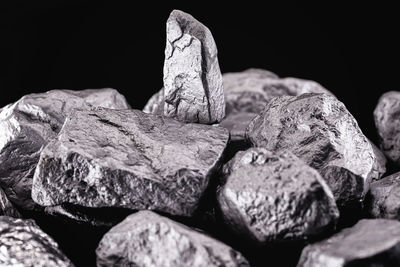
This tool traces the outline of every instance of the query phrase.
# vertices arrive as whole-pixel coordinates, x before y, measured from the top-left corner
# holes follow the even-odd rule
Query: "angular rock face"
[[[339,212],[332,194],[330,190],[317,171],[307,165],[291,153],[283,153],[275,154],[263,148],[251,148],[246,151],[241,151],[225,166],[224,171],[226,182],[219,192],[218,201],[226,222],[237,232],[258,242],[263,243],[270,241],[301,240],[320,234],[325,230],[330,230],[335,224],[339,216]]]
[[[347,228],[327,239],[317,243],[309,245],[304,249],[297,267],[318,266],[328,266],[332,267],[347,266],[400,266],[400,260],[399,254],[400,246],[400,222],[392,220],[377,219],[369,220],[363,219],[351,228]]]
[[[225,106],[222,82],[222,77],[218,62],[216,45],[210,30],[190,15],[178,10],[173,10],[170,15],[167,22],[167,39],[165,52],[164,73],[164,114],[169,117],[185,122],[194,122],[206,124],[210,124],[218,122],[223,119],[225,112]]]
[[[344,205],[355,200],[360,200],[368,190],[370,181],[375,173],[375,167],[376,157],[369,141],[360,130],[356,121],[341,102],[334,97],[324,94],[305,94],[299,97],[287,96],[274,98],[266,106],[262,113],[251,122],[247,130],[248,139],[253,145],[273,151],[290,151],[312,167],[318,170],[330,187],[339,205]]]
[[[57,243],[46,234],[37,226],[33,220],[25,220],[17,219],[5,216],[0,216],[0,266],[46,266],[50,267],[55,266],[67,266],[72,267],[73,265],[70,261],[59,249]]]
[[[31,198],[32,176],[39,158],[40,151],[51,139],[55,137],[60,130],[66,116],[75,108],[89,109],[95,106],[99,106],[120,109],[125,109],[130,107],[123,96],[113,89],[89,89],[80,91],[62,90],[54,90],[43,93],[26,95],[16,102],[3,108],[0,114],[0,185],[3,189],[11,201],[23,209],[33,209],[35,205]]]
[[[20,218],[21,216],[19,212],[18,211],[8,199],[6,195],[0,187],[0,216],[4,215],[16,218]]]
[[[198,124],[185,124],[172,119],[146,113],[136,110],[113,110],[99,108],[91,111],[77,111],[67,118],[62,130],[57,138],[48,144],[42,152],[35,173],[32,192],[33,199],[42,206],[49,206],[67,203],[89,207],[116,207],[134,209],[152,209],[176,215],[190,216],[195,210],[212,174],[218,165],[229,137],[227,130],[221,127]]]
[[[379,180],[371,183],[370,189],[366,196],[365,201],[365,208],[369,215],[376,218],[396,219],[400,220],[400,173],[396,173],[389,176]]]
[[[108,232],[100,242],[96,251],[97,257],[97,265],[102,266],[191,266],[195,267],[206,266],[250,266],[240,253],[234,250],[228,246],[206,235],[191,229],[183,225],[149,211],[141,211],[137,213],[129,216],[123,221]]]
[[[375,109],[374,114],[375,123],[378,133],[380,140],[380,145],[385,155],[391,160],[397,164],[400,164],[400,117],[399,113],[400,109],[400,92],[392,91],[386,93],[382,95]]]

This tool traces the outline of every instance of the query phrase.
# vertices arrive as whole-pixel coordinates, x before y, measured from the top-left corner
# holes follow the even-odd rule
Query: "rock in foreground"
[[[169,117],[185,122],[194,122],[206,124],[210,124],[218,122],[223,119],[225,112],[225,106],[222,82],[222,77],[218,62],[216,45],[210,30],[190,15],[178,10],[173,10],[170,15],[167,22],[167,39],[165,52],[164,73],[164,114]]]
[[[77,111],[67,118],[62,130],[57,138],[48,144],[41,154],[34,178],[32,197],[39,205],[50,206],[66,203],[88,207],[115,207],[139,210],[144,209],[156,210],[176,215],[189,216],[194,212],[204,191],[208,185],[209,180],[218,165],[229,137],[227,130],[221,127],[198,124],[185,124],[172,119],[146,113],[136,110],[113,110],[99,108],[91,111]]]
[[[400,222],[392,220],[376,219],[369,220],[363,219],[351,228],[347,228],[327,239],[317,243],[309,245],[304,249],[297,267],[320,266],[340,267],[343,266],[400,266],[400,261],[399,252],[400,246]]]
[[[55,137],[60,130],[65,118],[74,108],[87,109],[99,106],[108,108],[123,109],[129,108],[128,104],[123,96],[113,89],[90,89],[81,91],[61,90],[54,90],[43,93],[26,95],[13,104],[7,105],[1,110],[0,117],[0,185],[4,190],[9,199],[18,206],[24,209],[33,209],[35,205],[31,198],[32,177],[42,149],[51,139]]]
[[[260,243],[266,243],[270,241],[301,240],[318,235],[327,230],[331,230],[339,217],[339,212],[336,206],[332,193],[318,172],[307,165],[291,153],[282,153],[276,154],[262,148],[251,148],[246,151],[240,151],[225,167],[226,182],[218,194],[218,201],[224,217],[233,230]]]
[[[190,266],[194,267],[207,266],[250,266],[240,253],[234,250],[228,246],[206,235],[191,229],[183,225],[149,211],[141,211],[137,213],[129,216],[123,221],[108,232],[100,242],[96,252],[98,266],[177,266]]]
[[[367,191],[375,173],[375,154],[369,141],[360,130],[356,121],[341,102],[334,97],[324,94],[305,94],[299,97],[287,96],[274,98],[266,106],[262,113],[255,118],[250,124],[247,131],[249,141],[257,147],[263,147],[272,151],[290,151],[312,167],[318,170],[331,189],[339,205],[343,206],[350,202],[361,200]]]
[[[25,220],[17,219],[5,216],[0,216],[0,266],[46,266],[50,267],[57,266],[67,266],[72,267],[73,265],[70,261],[59,249],[57,243],[46,234],[37,226],[33,220]]]

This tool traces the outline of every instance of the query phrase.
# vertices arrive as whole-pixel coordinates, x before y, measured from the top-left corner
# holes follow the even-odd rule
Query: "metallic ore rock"
[[[6,216],[0,216],[0,266],[46,266],[50,267],[57,266],[67,266],[72,267],[73,265],[70,261],[59,249],[57,243],[40,229],[33,220],[27,220],[17,219]]]
[[[225,112],[225,106],[222,82],[222,77],[218,62],[216,44],[209,29],[190,15],[178,10],[173,10],[170,15],[167,22],[167,39],[165,52],[164,75],[164,114],[169,117],[185,122],[196,122],[206,124],[210,124],[218,122],[223,119]]]
[[[124,97],[114,89],[90,89],[81,91],[61,90],[54,90],[43,93],[26,95],[16,102],[6,106],[1,110],[0,117],[0,185],[10,200],[18,206],[24,209],[33,209],[35,205],[31,198],[32,176],[39,158],[40,151],[51,139],[55,137],[60,130],[65,118],[74,108],[89,109],[95,106],[100,106],[109,108],[124,109],[129,107]]]
[[[340,207],[347,203],[360,200],[368,190],[370,181],[374,178],[375,173],[376,156],[369,141],[360,130],[356,121],[341,102],[334,97],[324,94],[305,94],[298,97],[286,96],[274,98],[268,103],[262,113],[251,122],[247,130],[248,139],[253,145],[273,151],[289,150],[309,165],[319,171],[331,189]]]
[[[41,154],[34,178],[32,196],[37,203],[44,206],[50,206],[67,203],[89,207],[117,207],[133,209],[152,209],[176,215],[190,216],[195,210],[212,174],[218,165],[229,137],[227,130],[221,127],[198,124],[187,124],[157,115],[147,114],[137,110],[113,110],[99,108],[91,111],[77,111],[67,118],[62,130],[57,138],[48,144]]]
[[[306,246],[302,252],[298,267],[306,267],[327,266],[331,267],[352,266],[400,266],[400,260],[399,253],[400,247],[400,222],[394,220],[376,219],[369,220],[363,219],[351,228],[347,228],[327,239],[317,243]]]
[[[399,165],[400,163],[400,96],[400,92],[392,91],[386,93],[382,95],[375,109],[374,114],[375,123],[378,133],[380,140],[380,145],[384,153],[388,158],[394,162]]]
[[[219,204],[226,221],[235,231],[245,235],[260,243],[265,243],[271,241],[302,240],[319,234],[335,225],[339,216],[339,212],[334,199],[332,193],[318,172],[289,152],[275,154],[263,148],[251,148],[246,151],[240,151],[225,167],[226,182],[219,192],[218,197]]]
[[[20,218],[21,216],[19,212],[18,211],[8,199],[6,195],[0,187],[0,216],[4,215],[16,218]]]
[[[123,221],[108,232],[100,242],[96,251],[97,257],[97,266],[172,266],[176,267],[185,266],[197,267],[204,266],[250,266],[241,254],[230,247],[204,234],[178,223],[149,211],[141,211],[137,213],[129,216]]]

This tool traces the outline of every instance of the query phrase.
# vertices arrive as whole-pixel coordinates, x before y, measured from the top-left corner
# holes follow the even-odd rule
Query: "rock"
[[[400,165],[400,92],[391,91],[382,95],[374,111],[374,118],[376,127],[378,131],[378,135],[380,140],[380,146],[387,157],[398,165]]]
[[[164,88],[162,88],[150,98],[143,109],[143,112],[151,114],[163,114],[163,110],[164,104],[163,106],[164,100]]]
[[[6,216],[0,216],[0,265],[3,266],[61,266],[73,266],[69,259],[59,250],[57,243],[40,229],[33,220],[27,220],[17,219]]]
[[[224,173],[226,177],[226,182],[218,193],[218,201],[225,220],[232,229],[242,235],[249,237],[259,243],[264,244],[273,241],[304,240],[322,233],[333,228],[339,216],[339,212],[334,199],[332,193],[318,172],[307,165],[291,153],[287,152],[275,154],[263,148],[251,148],[246,151],[240,151],[224,168]]]
[[[254,113],[244,112],[243,113],[229,114],[225,119],[221,121],[220,126],[225,128],[229,130],[231,138],[231,141],[243,141],[245,140],[245,136],[246,130],[253,118],[257,116],[258,115]]]
[[[343,206],[361,200],[367,191],[371,180],[375,173],[376,156],[369,141],[362,133],[356,121],[341,102],[334,97],[326,94],[305,94],[298,97],[288,96],[273,98],[259,115],[252,120],[246,132],[248,139],[254,146],[263,147],[272,151],[290,151],[312,167],[318,170],[331,189],[339,206]]]
[[[8,105],[3,108],[0,114],[0,185],[10,200],[22,209],[34,209],[35,205],[31,198],[32,177],[42,149],[51,139],[55,137],[60,130],[66,116],[75,108],[89,109],[95,106],[99,106],[120,109],[125,109],[130,107],[123,96],[119,94],[116,89],[91,89],[79,91],[63,90],[54,90],[43,93],[26,95],[16,102]]]
[[[349,266],[400,266],[400,261],[399,252],[400,246],[400,222],[392,220],[378,219],[364,219],[359,221],[356,225],[351,228],[347,228],[325,240],[306,246],[302,252],[298,267],[317,266],[328,266],[332,267]]]
[[[373,151],[375,155],[375,159],[373,169],[373,171],[371,175],[373,181],[379,180],[386,172],[386,165],[387,161],[385,156],[381,150],[372,142],[369,140],[372,147]]]
[[[377,181],[372,182],[369,191],[366,196],[365,201],[365,209],[369,215],[376,218],[380,218],[395,219],[400,220],[400,171]]]
[[[152,209],[176,215],[189,216],[195,211],[211,177],[217,169],[229,137],[228,131],[222,127],[197,124],[185,124],[172,119],[135,110],[115,110],[99,108],[91,111],[79,110],[67,118],[62,130],[57,138],[48,144],[43,150],[34,176],[32,196],[37,203],[44,206],[51,206],[66,203],[94,208],[103,207],[125,208],[137,210]]]
[[[164,94],[165,98],[164,107],[164,114],[169,117],[185,122],[194,122],[206,124],[212,124],[222,120],[225,113],[225,106],[222,82],[222,77],[218,62],[216,45],[210,30],[190,15],[178,10],[173,10],[170,15],[167,22],[167,39],[165,52],[164,73]]]
[[[0,187],[0,216],[4,215],[16,218],[20,218],[21,216],[17,209],[14,206],[8,199],[6,195],[2,189]]]
[[[106,233],[100,242],[96,251],[97,257],[97,266],[190,266],[194,267],[207,266],[249,266],[246,260],[241,254],[230,247],[206,235],[174,221],[156,214],[150,211],[141,211],[127,217],[126,219]]]

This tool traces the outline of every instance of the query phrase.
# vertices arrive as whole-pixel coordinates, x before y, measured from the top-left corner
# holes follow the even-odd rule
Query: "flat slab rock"
[[[136,110],[115,110],[99,108],[91,111],[78,110],[67,118],[62,130],[57,138],[51,142],[43,149],[34,177],[32,196],[37,203],[44,206],[51,206],[66,203],[88,207],[117,207],[137,210],[148,209],[157,210],[175,215],[190,216],[196,209],[210,178],[218,166],[229,137],[228,131],[221,127],[198,124],[185,124],[172,119],[146,113]]]
[[[351,228],[347,228],[327,239],[317,243],[306,246],[302,252],[298,267],[317,266],[328,266],[332,267],[351,266],[400,266],[400,258],[398,254],[400,247],[400,222],[394,220],[376,219],[363,219]]]
[[[371,180],[376,178],[376,155],[369,141],[363,134],[356,121],[341,102],[334,97],[324,94],[305,94],[298,97],[288,96],[278,97],[271,100],[264,109],[250,124],[247,130],[248,140],[255,146],[265,148],[272,151],[290,151],[312,167],[318,170],[331,189],[339,205],[343,206],[350,202],[361,200],[367,191]]]
[[[216,45],[210,30],[190,15],[184,12],[177,10],[173,10],[170,15],[167,22],[167,39],[165,52],[164,73],[164,115],[185,122],[194,122],[206,124],[212,124],[221,121],[225,113],[225,106],[222,82],[222,77],[218,62]]]
[[[114,227],[102,238],[96,251],[98,266],[177,266],[191,266],[195,267],[206,266],[250,266],[241,254],[230,247],[206,235],[150,211],[141,211],[127,217],[124,221]]]
[[[0,117],[0,185],[10,200],[18,206],[24,209],[33,209],[35,205],[31,198],[32,177],[42,149],[49,141],[57,135],[60,130],[65,118],[74,108],[89,109],[98,106],[119,109],[123,109],[130,108],[124,97],[114,89],[107,88],[105,89],[91,89],[79,91],[65,90],[54,90],[43,93],[31,94],[23,97],[15,103],[7,105],[1,110]]]
[[[33,220],[27,220],[17,219],[6,216],[0,216],[0,266],[46,266],[50,267],[57,266],[66,266],[71,267],[74,265],[71,262],[60,250],[57,243],[40,229]]]
[[[0,187],[0,216],[4,215],[16,218],[20,218],[21,216],[21,215],[17,209],[14,206],[8,199],[6,195],[2,189]]]
[[[218,201],[226,222],[231,226],[233,230],[260,243],[266,243],[272,241],[303,240],[333,229],[339,216],[339,212],[332,194],[330,190],[318,172],[307,165],[291,153],[287,152],[276,154],[262,148],[251,148],[245,151],[238,152],[234,158],[224,166],[224,172],[226,182],[218,193]]]
[[[380,218],[395,219],[400,220],[400,173],[396,173],[371,183],[369,192],[367,194],[365,200],[365,209],[369,215],[375,218]]]
[[[378,131],[378,135],[380,140],[380,146],[384,153],[390,160],[394,162],[398,165],[400,164],[400,92],[395,91],[391,91],[382,95],[374,111],[374,118],[376,127]]]

